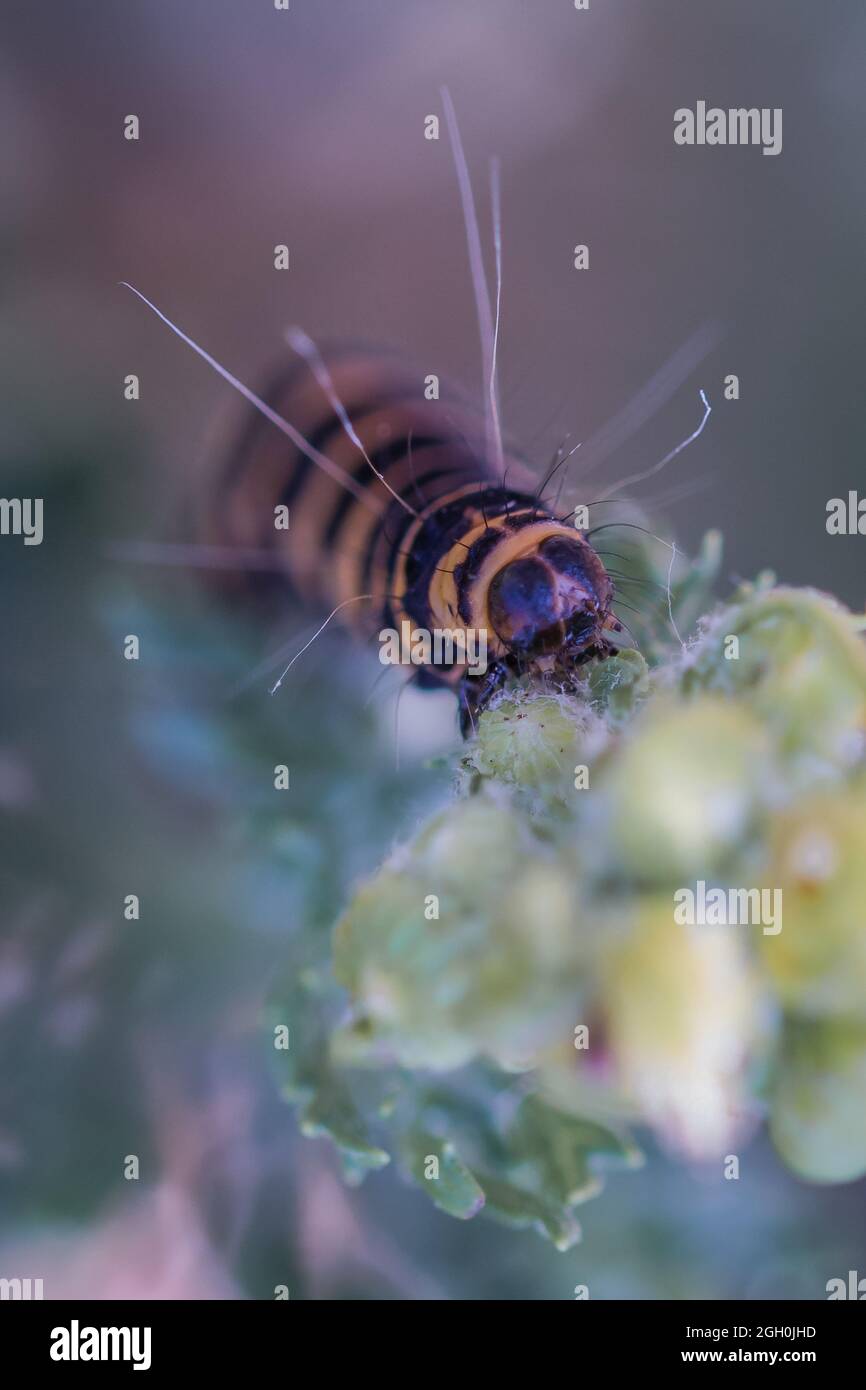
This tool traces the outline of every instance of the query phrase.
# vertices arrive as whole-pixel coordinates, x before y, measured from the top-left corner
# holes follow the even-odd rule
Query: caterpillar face
[[[597,650],[602,629],[608,620],[614,588],[594,550],[583,539],[555,534],[540,541],[529,554],[505,564],[491,579],[488,596],[488,608],[492,629],[517,663],[544,670],[556,665],[576,664]]]

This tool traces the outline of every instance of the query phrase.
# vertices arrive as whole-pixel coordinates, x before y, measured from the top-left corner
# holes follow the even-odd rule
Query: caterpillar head
[[[610,650],[604,630],[617,627],[611,614],[614,586],[594,548],[577,534],[547,535],[532,550],[505,564],[491,579],[488,598],[488,611],[492,627],[519,669],[567,671],[592,656]]]

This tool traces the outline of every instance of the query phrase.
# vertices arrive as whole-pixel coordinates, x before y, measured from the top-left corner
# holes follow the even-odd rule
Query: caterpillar
[[[247,419],[217,469],[199,532],[207,545],[274,552],[275,567],[304,600],[325,610],[341,610],[355,633],[365,639],[408,622],[413,630],[484,633],[489,665],[483,674],[469,674],[465,652],[443,665],[422,664],[415,678],[422,687],[451,686],[458,692],[463,732],[467,734],[480,710],[511,676],[524,673],[569,682],[577,665],[613,651],[609,635],[620,629],[611,611],[614,586],[593,546],[574,526],[558,519],[540,497],[537,483],[520,458],[505,456],[504,478],[492,470],[481,423],[456,392],[445,390],[437,401],[424,399],[422,381],[381,354],[341,350],[319,359],[332,389],[326,393],[305,360],[273,379],[262,399],[297,428],[312,448],[309,455],[289,446],[258,412]],[[320,452],[345,473],[352,490],[316,466],[311,452]],[[274,528],[275,512],[287,508],[289,529]]]
[[[613,654],[622,624],[614,613],[615,583],[585,531],[554,514],[535,478],[521,457],[502,443],[495,374],[501,287],[501,243],[498,166],[491,167],[491,198],[497,273],[495,321],[489,296],[471,185],[450,95],[441,90],[463,207],[481,339],[486,398],[483,418],[453,389],[431,399],[423,378],[380,351],[345,347],[323,355],[299,329],[286,335],[297,356],[289,368],[281,367],[260,396],[245,386],[130,284],[123,283],[255,407],[240,423],[233,442],[212,471],[199,521],[199,542],[228,552],[265,554],[271,569],[303,599],[338,614],[361,638],[396,629],[449,634],[457,639],[445,661],[425,660],[414,676],[425,687],[449,686],[457,692],[463,736],[475,727],[476,717],[511,677],[524,676],[570,688],[581,665]],[[489,661],[480,672],[469,658],[467,635],[482,634]],[[702,431],[710,408],[702,392],[706,415],[694,434],[642,478],[653,474]],[[290,524],[275,526],[280,513]]]

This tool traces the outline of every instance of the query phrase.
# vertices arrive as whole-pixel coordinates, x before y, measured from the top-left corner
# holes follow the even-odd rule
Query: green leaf
[[[485,1202],[484,1191],[460,1156],[454,1143],[449,1139],[442,1139],[422,1130],[408,1133],[401,1146],[401,1155],[407,1170],[436,1207],[459,1219],[467,1220],[478,1214]],[[432,1165],[435,1175],[427,1175]],[[430,1163],[431,1158],[436,1160],[435,1166]]]
[[[367,1128],[344,1083],[337,1077],[327,1075],[303,1111],[300,1120],[301,1132],[308,1137],[329,1137],[348,1159],[354,1173],[378,1169],[390,1163],[390,1155],[374,1143]]]
[[[560,1204],[492,1175],[479,1174],[478,1179],[483,1188],[485,1196],[485,1211],[506,1224],[519,1228],[533,1228],[550,1239],[557,1249],[564,1252],[578,1242],[581,1236],[580,1226],[569,1210]]]
[[[603,1185],[596,1168],[602,1162],[633,1166],[639,1161],[637,1150],[610,1130],[596,1123],[576,1117],[554,1108],[538,1096],[529,1096],[522,1103],[508,1136],[513,1157],[532,1166],[540,1190],[569,1208],[596,1195]]]

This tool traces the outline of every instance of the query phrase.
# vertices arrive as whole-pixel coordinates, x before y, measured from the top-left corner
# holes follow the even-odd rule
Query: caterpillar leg
[[[482,676],[464,676],[458,688],[460,712],[460,728],[462,736],[467,738],[476,731],[476,719],[493,697],[503,686],[512,673],[506,662],[499,661],[492,664]]]

